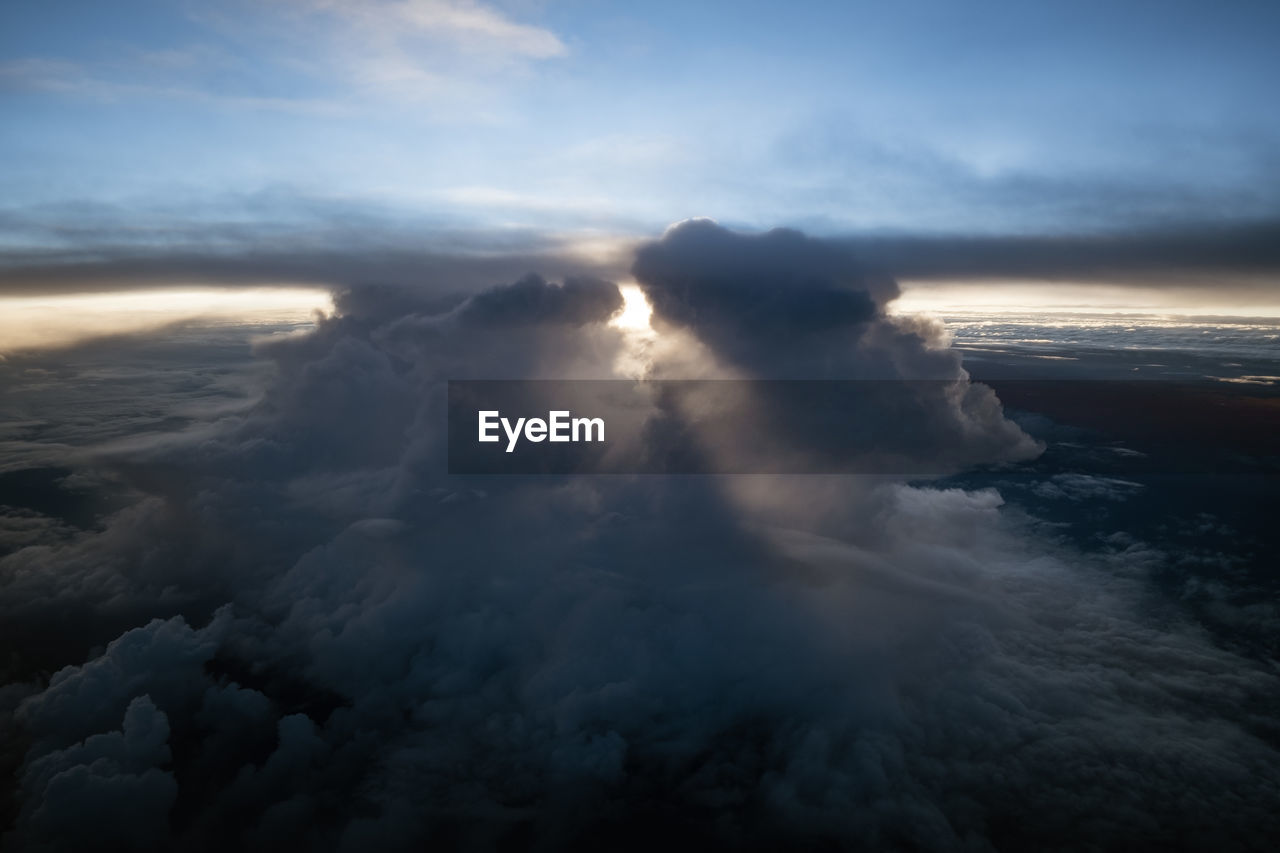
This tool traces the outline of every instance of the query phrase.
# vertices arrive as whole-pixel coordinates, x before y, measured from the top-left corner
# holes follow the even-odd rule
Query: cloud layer
[[[673,839],[708,846],[957,849],[1263,849],[1279,828],[1272,808],[1279,791],[1274,671],[1224,649],[1148,596],[1144,578],[1159,557],[1140,546],[1091,555],[1068,545],[1051,526],[1004,507],[1001,493],[859,478],[456,478],[443,471],[444,380],[454,378],[610,378],[623,357],[642,358],[652,376],[872,375],[952,380],[958,394],[924,402],[911,418],[968,430],[990,462],[1018,455],[1030,442],[945,348],[935,325],[885,315],[897,286],[868,272],[846,248],[785,231],[750,237],[693,221],[640,248],[633,271],[653,304],[657,337],[642,339],[608,323],[622,303],[616,287],[602,279],[525,277],[475,294],[443,277],[416,288],[349,288],[312,333],[259,345],[274,374],[257,405],[167,440],[135,443],[96,462],[147,496],[92,530],[17,551],[1,561],[0,615],[13,656],[4,723],[24,740],[16,774],[22,804],[9,840],[21,849],[74,849],[87,838],[141,848],[420,849],[425,843],[468,848],[637,849]],[[52,613],[87,615],[80,625],[49,619]],[[656,405],[654,416],[697,419]],[[1069,497],[1084,485],[1058,481]]]

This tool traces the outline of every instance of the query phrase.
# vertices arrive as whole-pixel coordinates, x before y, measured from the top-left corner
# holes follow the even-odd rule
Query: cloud
[[[1083,474],[1056,474],[1033,487],[1033,491],[1041,497],[1052,499],[1062,499],[1074,501],[1099,500],[1123,501],[1127,499],[1135,492],[1143,488],[1141,484],[1121,479]]]
[[[772,157],[788,164],[798,226],[930,231],[946,235],[986,222],[973,237],[999,236],[999,230],[1026,237],[1074,231],[1082,238],[1103,231],[1115,233],[1172,230],[1198,225],[1212,228],[1274,221],[1280,206],[1271,188],[1277,171],[1275,131],[1166,112],[1138,117],[1128,109],[1105,131],[1096,123],[1100,112],[1081,122],[1064,122],[1061,105],[1040,118],[1006,103],[1017,119],[999,121],[999,128],[967,120],[973,116],[952,96],[943,104],[924,109],[914,120],[899,108],[875,120],[864,108],[825,110],[782,129],[772,143]],[[1039,108],[1049,105],[1041,90],[1033,99]],[[753,198],[743,195],[738,208],[748,208]],[[1110,141],[1101,143],[1100,130]]]
[[[0,211],[0,229],[17,247],[0,252],[0,294],[45,295],[52,293],[185,286],[322,284],[331,287],[376,284],[416,287],[427,281],[448,281],[454,289],[478,290],[536,269],[551,277],[586,275],[616,279],[626,274],[634,241],[623,228],[558,231],[535,228],[492,229],[418,214],[388,201],[358,201],[305,197],[285,190],[228,197],[204,207],[179,209],[167,201],[142,208],[84,202]]]
[[[605,378],[630,339],[608,321],[622,300],[602,279],[519,277],[489,288],[460,287],[446,268],[415,287],[347,288],[312,333],[258,345],[272,372],[259,402],[178,439],[122,447],[95,460],[148,496],[93,531],[0,558],[0,618],[18,654],[56,672],[46,682],[29,662],[9,701],[30,745],[22,771],[23,805],[11,840],[76,841],[51,818],[76,805],[130,795],[127,828],[86,807],[100,836],[193,849],[296,846],[319,849],[645,847],[673,837],[710,847],[848,846],[971,849],[1138,846],[1263,848],[1275,833],[1280,777],[1269,708],[1280,686],[1268,665],[1220,647],[1179,614],[1152,602],[1146,577],[1161,555],[1142,546],[1099,554],[1076,550],[1034,519],[1006,509],[999,491],[851,477],[450,477],[443,469],[443,381],[452,378]],[[893,282],[867,275],[848,250],[789,231],[749,237],[693,222],[640,249],[635,269],[662,327],[648,363],[666,377],[695,363],[759,378],[776,367],[871,366],[908,379],[939,370],[964,389],[962,366],[925,324],[885,317]],[[971,427],[1000,446],[1017,436],[992,401],[957,398],[946,410],[934,399],[901,424],[979,407]]]
[[[466,326],[488,327],[536,324],[561,324],[577,326],[605,321],[622,308],[623,302],[617,286],[605,281],[569,277],[562,286],[552,286],[535,274],[530,274],[511,285],[487,290],[469,299],[456,314],[457,321]]]
[[[1095,234],[1004,236],[907,237],[862,238],[851,240],[853,247],[869,262],[893,271],[902,278],[1030,278],[1120,282],[1157,287],[1186,285],[1202,287],[1214,276],[1268,275],[1280,267],[1280,223],[1270,220],[1239,224],[1189,223],[1142,229],[1121,229]],[[1269,282],[1260,288],[1274,296],[1274,288]]]
[[[552,59],[567,54],[566,45],[549,29],[517,22],[490,5],[468,0],[359,0],[345,3],[332,0],[288,0],[280,6],[285,27],[303,27],[328,44],[326,60],[322,65],[301,51],[295,59],[311,68],[311,75],[363,95],[396,100],[466,106],[458,95],[482,99],[486,81],[529,62]],[[284,36],[285,43],[298,48],[292,36]]]
[[[551,277],[585,274],[615,280],[626,279],[647,224],[615,213],[603,217],[596,198],[542,199],[500,188],[463,187],[440,191],[440,196],[456,209],[449,222],[391,198],[357,199],[300,194],[287,188],[218,198],[194,207],[156,200],[124,206],[85,201],[0,209],[0,230],[11,246],[0,253],[0,294],[185,284],[323,284],[376,283],[414,286],[427,277],[451,278],[476,288],[516,277],[534,268]],[[1235,224],[1183,222],[1143,228],[1103,229],[1093,233],[996,234],[870,234],[839,230],[825,238],[824,256],[807,275],[830,276],[844,263],[882,306],[899,280],[914,286],[966,281],[987,287],[1011,281],[1050,300],[1067,284],[1078,286],[1078,302],[1089,303],[1089,292],[1125,289],[1139,307],[1144,293],[1193,305],[1276,305],[1275,275],[1280,269],[1280,223],[1265,220]],[[482,224],[482,213],[458,216],[458,205],[477,211],[498,212],[518,223],[539,212],[541,224],[495,229]],[[813,294],[805,309],[821,313],[833,306],[817,305]],[[672,263],[680,249],[671,242],[663,250]],[[781,249],[788,240],[784,232],[769,239]],[[832,291],[826,297],[850,300],[850,294]],[[860,310],[845,303],[840,312]]]
[[[174,72],[195,62],[195,57],[177,67],[167,67],[150,56],[143,56],[135,73],[113,68],[100,68],[81,63],[37,58],[27,58],[0,63],[0,84],[11,91],[30,91],[112,102],[133,99],[152,99],[193,102],[226,109],[279,111],[305,115],[335,117],[350,113],[350,106],[337,99],[329,98],[247,95],[207,88],[198,81],[172,83]],[[191,71],[202,70],[197,64]]]
[[[671,227],[660,241],[640,247],[632,271],[647,295],[658,321],[678,325],[690,325],[724,349],[734,340],[770,351],[783,339],[803,341],[809,334],[832,329],[851,329],[875,318],[884,304],[898,295],[896,284],[891,278],[872,276],[858,265],[851,253],[829,243],[812,240],[799,232],[779,229],[756,237],[738,235],[707,220],[691,220]]]
[[[435,105],[442,114],[454,112],[475,117],[484,109],[466,108],[465,100],[487,98],[487,83],[526,63],[560,57],[568,48],[551,30],[518,22],[489,5],[469,0],[361,0],[355,3],[326,0],[285,0],[268,4],[233,3],[187,11],[200,40],[154,51],[138,47],[104,61],[78,62],[39,56],[20,57],[0,64],[0,87],[107,101],[136,100],[186,101],[231,110],[275,111],[331,118],[352,117],[365,113],[370,97]]]
[[[8,90],[28,90],[52,92],[74,91],[80,87],[78,80],[81,74],[79,66],[74,63],[58,60],[35,58],[26,58],[0,63],[0,80]]]
[[[669,228],[660,240],[640,246],[632,271],[653,308],[653,322],[660,328],[685,330],[706,347],[731,376],[794,380],[860,380],[862,384],[775,383],[751,385],[750,421],[761,423],[763,434],[741,440],[741,423],[726,424],[706,439],[710,453],[723,458],[746,454],[786,458],[788,451],[819,456],[855,447],[865,450],[856,471],[938,470],[1035,456],[1039,448],[1005,417],[989,388],[969,384],[957,353],[944,347],[941,327],[924,322],[887,317],[884,307],[899,295],[895,280],[865,268],[847,247],[781,229],[757,235],[739,235],[708,220],[691,220]],[[686,394],[674,387],[669,412],[679,426],[705,411],[708,388],[690,385]],[[712,470],[810,470],[804,467],[741,467],[725,459]],[[833,416],[843,424],[835,439],[826,425]],[[867,457],[875,457],[888,467],[879,468]],[[742,411],[726,401],[724,411]]]
[[[28,765],[22,781],[29,802],[39,806],[21,816],[23,831],[16,840],[26,850],[74,850],[90,846],[117,845],[136,850],[164,849],[168,816],[178,790],[173,775],[158,768],[170,760],[168,744],[169,728],[166,716],[145,694],[132,699],[125,711],[122,730],[95,734],[79,744],[48,753]]]
[[[566,53],[566,47],[554,33],[544,28],[516,22],[491,6],[470,0],[360,0],[352,3],[341,0],[299,0],[300,4],[356,24],[386,38],[401,38],[414,33],[438,37],[472,46],[478,45],[506,53],[538,59],[560,56]]]

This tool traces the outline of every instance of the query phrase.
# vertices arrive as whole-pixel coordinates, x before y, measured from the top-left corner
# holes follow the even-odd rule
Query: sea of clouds
[[[6,766],[12,767],[17,808],[4,844],[18,850],[141,849],[637,849],[660,845],[950,850],[1263,849],[1280,834],[1280,735],[1274,717],[1280,682],[1272,666],[1224,648],[1149,590],[1147,574],[1158,555],[1138,542],[1100,554],[1081,551],[1048,523],[1005,505],[999,490],[946,488],[883,477],[451,477],[445,469],[445,382],[451,378],[612,379],[641,365],[650,378],[944,379],[901,426],[922,453],[993,464],[1033,457],[1040,449],[967,374],[936,322],[887,315],[898,286],[863,269],[845,247],[782,230],[746,237],[707,221],[686,221],[638,250],[632,274],[653,308],[652,333],[611,324],[623,301],[615,283],[581,276],[557,284],[533,275],[468,296],[453,296],[447,280],[412,288],[348,288],[313,331],[258,346],[272,373],[260,400],[162,439],[114,446],[92,465],[139,496],[92,530],[17,531],[0,563],[0,620],[10,684],[0,689]]]

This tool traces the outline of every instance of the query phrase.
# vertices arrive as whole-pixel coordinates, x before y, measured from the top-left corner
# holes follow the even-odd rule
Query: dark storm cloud
[[[547,324],[561,324],[575,326],[604,321],[623,307],[623,301],[616,285],[610,282],[580,278],[568,278],[562,286],[551,286],[537,274],[530,274],[511,285],[491,289],[476,295],[463,306],[458,318],[464,325],[484,327]]]
[[[809,410],[814,428],[834,413],[847,424],[838,444],[865,445],[870,455],[901,455],[946,469],[1034,456],[1036,444],[1005,418],[999,402],[987,387],[968,384],[958,353],[943,346],[937,326],[887,317],[883,307],[899,295],[896,283],[882,273],[870,272],[847,247],[784,228],[757,235],[739,235],[708,220],[693,220],[671,227],[660,240],[639,247],[632,272],[651,303],[656,327],[686,330],[728,367],[749,376],[776,379],[891,380],[840,393],[840,388],[817,403],[818,386],[804,383],[771,383],[752,386],[758,422],[796,449],[819,453],[832,449],[813,445],[822,430],[809,428],[797,413]],[[696,399],[665,401],[679,424],[700,408]],[[711,439],[724,453],[736,452],[729,430],[722,430]],[[696,385],[687,391],[693,398],[707,393]],[[922,470],[908,465],[888,470]],[[671,396],[681,397],[678,385]]]
[[[672,227],[660,241],[639,247],[632,272],[644,289],[658,322],[689,327],[713,348],[731,355],[746,347],[776,355],[780,346],[805,341],[812,335],[839,329],[847,334],[879,316],[885,303],[899,295],[895,281],[866,274],[849,251],[830,243],[814,240],[797,231],[778,229],[759,236],[738,235],[708,220],[693,220]]]
[[[1033,520],[1002,511],[1000,493],[843,478],[454,478],[442,471],[444,379],[605,377],[633,342],[606,322],[619,300],[604,282],[526,278],[467,297],[443,281],[412,289],[349,289],[312,333],[258,346],[275,370],[260,402],[176,439],[137,443],[100,460],[151,497],[72,539],[23,549],[0,562],[0,615],[55,673],[46,679],[30,667],[0,697],[0,718],[30,744],[17,776],[23,804],[9,841],[21,849],[73,849],[86,839],[145,848],[238,849],[632,848],[679,842],[767,849],[804,844],[940,850],[1055,847],[1264,848],[1278,829],[1272,806],[1280,791],[1275,726],[1267,711],[1278,690],[1274,672],[1215,646],[1171,613],[1151,614],[1141,577],[1161,556],[1138,544],[1101,555],[1078,554]],[[959,391],[952,412],[968,412],[959,360],[938,347],[933,326],[883,317],[891,283],[863,277],[844,250],[787,231],[748,239],[705,224],[674,231],[642,252],[636,266],[678,344],[753,376],[770,371],[769,349],[792,348],[791,367],[856,369],[862,360],[906,378],[945,368]],[[1019,437],[987,398],[967,428]],[[36,613],[94,613],[98,606],[129,624],[42,622]],[[671,375],[687,354],[656,343],[653,370]],[[78,642],[58,660],[45,644],[74,629]],[[796,307],[769,292],[785,285]],[[918,417],[941,416],[935,400]]]

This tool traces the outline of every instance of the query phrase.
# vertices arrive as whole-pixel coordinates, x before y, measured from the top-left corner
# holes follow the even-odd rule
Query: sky
[[[579,0],[490,3],[419,0],[16,3],[0,9],[0,246],[13,253],[181,245],[223,250],[275,237],[331,241],[378,226],[384,241],[463,232],[650,237],[672,222],[699,215],[753,230],[783,225],[829,234],[877,232],[998,235],[1121,232],[1178,225],[1268,222],[1280,213],[1280,116],[1269,105],[1280,62],[1274,48],[1280,10],[1269,2],[881,3],[608,3]]]
[[[0,842],[5,850],[514,850],[791,849],[1271,851],[1280,832],[1280,572],[1280,494],[1280,115],[1273,106],[1280,4],[1223,2],[602,3],[591,0],[236,0],[7,3],[0,4]],[[566,469],[504,462],[497,477],[453,467],[450,382],[500,379],[531,418],[564,410],[609,421],[604,457],[565,455]]]

